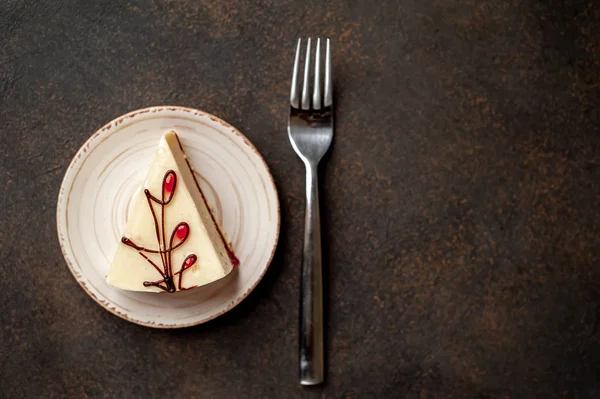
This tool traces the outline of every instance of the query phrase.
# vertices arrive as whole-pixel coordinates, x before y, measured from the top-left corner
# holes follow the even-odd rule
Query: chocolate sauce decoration
[[[228,255],[232,263],[233,267],[239,266],[240,262],[231,248],[226,239],[223,233],[219,227],[213,213],[209,212],[213,223],[226,249]],[[207,209],[211,209],[196,178],[194,176],[194,181],[200,193],[204,203]],[[188,168],[189,166],[190,171],[194,171],[188,159],[186,157],[186,161]],[[181,144],[178,138],[178,142],[181,149],[183,151]]]
[[[154,281],[146,281],[142,283],[146,287],[155,286],[167,292],[174,292],[178,290],[187,290],[195,287],[182,287],[183,273],[191,267],[197,260],[196,254],[190,254],[185,258],[177,272],[173,273],[173,268],[171,256],[173,251],[183,245],[189,236],[190,232],[190,227],[188,223],[184,222],[177,224],[171,233],[167,245],[165,225],[165,207],[171,203],[177,187],[177,175],[172,169],[165,173],[162,184],[162,191],[160,199],[152,195],[148,189],[143,190],[153,217],[158,245],[158,249],[151,249],[140,246],[134,243],[131,239],[124,237],[121,240],[122,243],[138,251],[140,255],[154,267],[161,276],[161,279]],[[162,266],[161,268],[144,253],[160,254]],[[160,206],[160,224],[153,205],[153,202]],[[177,289],[174,282],[174,277],[179,275]]]

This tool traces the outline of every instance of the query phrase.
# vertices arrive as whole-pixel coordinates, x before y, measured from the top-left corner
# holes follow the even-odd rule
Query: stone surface
[[[517,398],[600,397],[600,186],[600,7],[592,1],[447,1],[437,0],[297,2],[281,1],[47,1],[8,0],[0,4],[0,216],[0,360],[1,396],[9,398],[297,398]],[[158,331],[130,324],[98,307],[75,282],[63,261],[55,231],[55,204],[62,175],[79,146],[102,124],[132,109],[161,104],[191,106],[216,114],[242,130],[266,157],[281,194],[283,227],[278,253],[264,281],[237,309],[205,325],[178,331]],[[323,387],[302,388],[297,379],[298,286],[303,219],[303,169],[286,139],[287,98],[295,37],[318,34],[331,36],[334,45],[337,124],[335,144],[322,170],[322,203],[327,247],[328,315],[328,380]]]

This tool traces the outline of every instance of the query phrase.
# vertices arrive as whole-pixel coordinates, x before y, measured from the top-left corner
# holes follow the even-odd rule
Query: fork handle
[[[323,295],[322,272],[321,232],[320,219],[318,183],[318,169],[316,164],[306,162],[306,202],[304,240],[302,263],[300,319],[300,381],[302,385],[315,385],[324,381],[324,344],[323,321]]]

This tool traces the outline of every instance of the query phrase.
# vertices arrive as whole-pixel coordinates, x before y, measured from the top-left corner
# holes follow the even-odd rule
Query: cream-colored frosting
[[[165,233],[167,244],[174,229],[181,222],[186,222],[189,226],[189,234],[183,245],[171,251],[171,261],[173,273],[178,272],[187,256],[193,254],[197,255],[197,261],[187,270],[183,272],[182,288],[205,285],[222,278],[229,274],[233,268],[228,252],[200,192],[175,132],[169,131],[162,136],[145,182],[137,198],[122,235],[139,246],[156,250],[159,246],[157,239],[155,224],[144,189],[148,189],[153,196],[160,199],[162,195],[163,180],[168,170],[173,170],[177,177],[176,188],[171,202],[164,207],[165,217]],[[144,287],[144,282],[162,280],[160,273],[134,248],[120,242],[106,280],[109,285],[125,290],[153,292],[164,292],[160,288],[153,286]],[[160,254],[143,253],[162,270],[163,266]],[[161,223],[161,206],[151,201],[160,227]],[[180,274],[173,277],[176,289],[179,285]]]

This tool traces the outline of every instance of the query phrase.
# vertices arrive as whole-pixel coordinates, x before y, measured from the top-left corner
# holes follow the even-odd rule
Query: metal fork
[[[311,38],[307,38],[306,53],[302,87],[302,93],[300,98],[298,87],[302,39],[298,40],[293,71],[290,100],[290,113],[288,125],[288,133],[292,147],[304,163],[306,170],[306,200],[304,242],[302,264],[300,319],[300,382],[304,385],[315,385],[324,381],[324,350],[321,234],[318,187],[318,164],[330,146],[333,136],[333,114],[330,39],[325,40],[325,57],[324,74],[321,67],[321,39],[317,37],[314,58],[314,78],[312,100],[310,93],[311,47]],[[324,77],[323,92],[321,89],[322,73]]]

